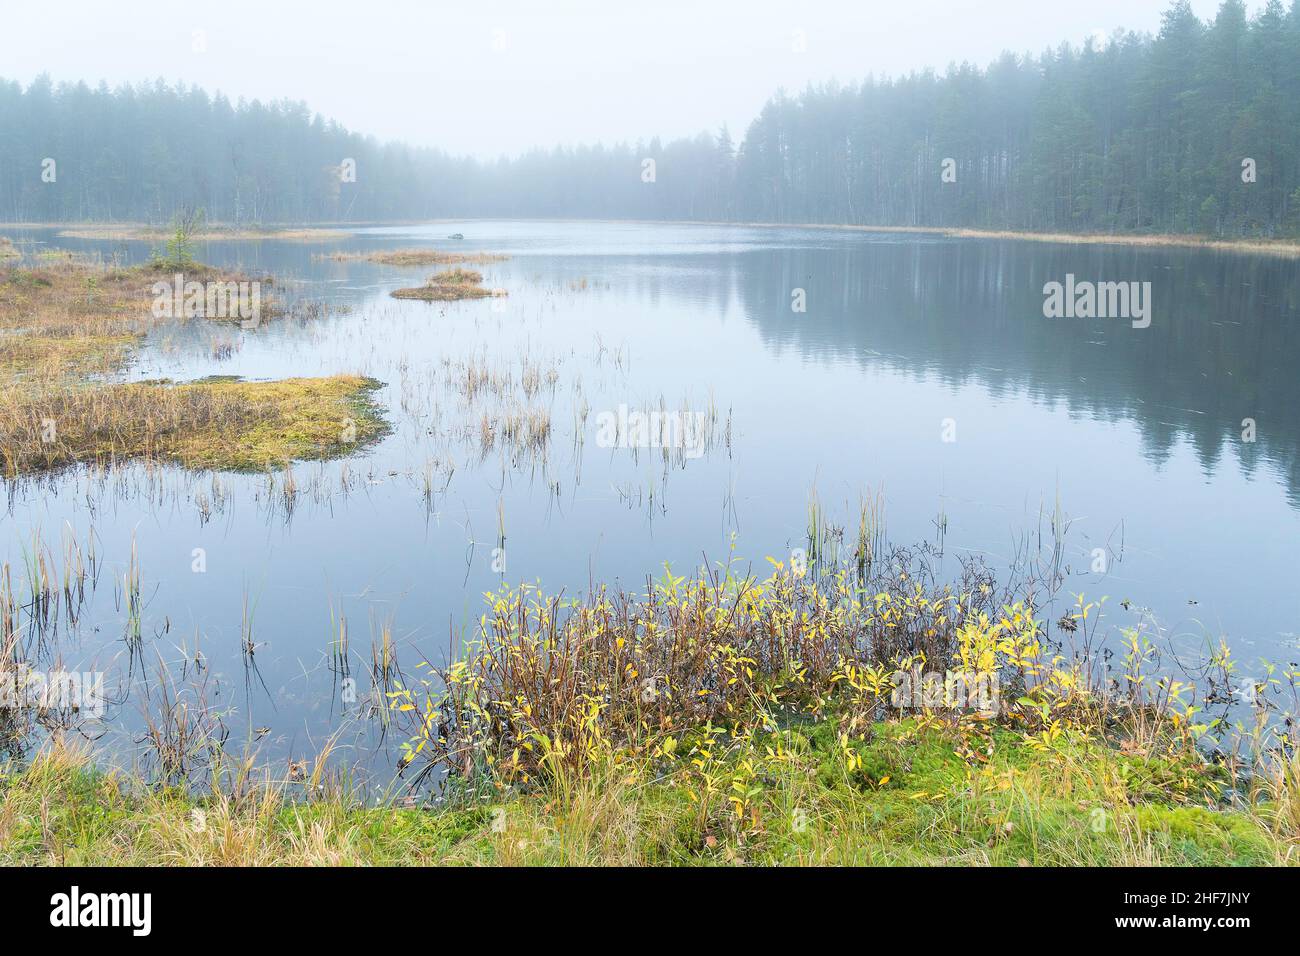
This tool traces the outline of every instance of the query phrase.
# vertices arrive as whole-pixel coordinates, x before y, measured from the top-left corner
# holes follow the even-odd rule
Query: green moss
[[[1253,822],[1235,813],[1198,807],[1171,807],[1149,804],[1134,808],[1132,814],[1145,837],[1168,845],[1189,865],[1264,865],[1272,861],[1274,853],[1268,834]]]
[[[186,400],[221,407],[235,406],[249,415],[236,414],[234,428],[225,416],[210,418],[207,427],[178,434],[168,448],[168,455],[186,467],[231,470],[261,470],[295,460],[335,457],[351,453],[384,435],[388,430],[373,394],[383,383],[359,376],[336,376],[328,378],[304,378],[254,383],[233,378],[216,379],[176,386],[172,390]]]
[[[771,864],[1116,866],[1141,864],[1186,866],[1275,864],[1287,860],[1287,846],[1250,807],[1198,807],[1176,793],[1137,799],[1123,790],[1121,766],[1136,759],[1088,741],[1068,740],[1052,751],[1035,750],[1010,731],[991,734],[992,754],[972,767],[954,750],[952,733],[903,722],[879,724],[851,747],[863,757],[862,774],[849,774],[832,757],[841,750],[838,727],[829,721],[779,734],[790,756],[783,770],[761,774],[753,807],[740,821],[723,799],[701,807],[698,781],[685,754],[632,782],[621,772],[567,792],[513,795],[495,804],[427,809],[365,806],[341,796],[295,801],[293,789],[267,803],[234,808],[217,799],[193,800],[176,791],[153,792],[143,785],[93,773],[76,763],[39,760],[28,769],[0,774],[0,865],[51,862],[152,864],[214,860],[253,863],[512,864],[629,863],[663,865]],[[207,811],[208,830],[196,833],[191,819],[195,808]],[[715,767],[723,777],[737,766],[731,757]]]

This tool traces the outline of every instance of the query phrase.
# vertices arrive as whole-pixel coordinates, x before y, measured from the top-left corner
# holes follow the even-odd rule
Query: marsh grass
[[[354,451],[387,431],[372,395],[379,383],[352,375],[253,383],[232,378],[178,384],[169,382],[118,383],[110,380],[127,365],[142,334],[158,320],[152,315],[152,283],[173,276],[173,266],[159,263],[124,271],[68,260],[34,269],[0,269],[0,467],[6,477],[53,471],[79,462],[101,464],[140,457],[195,468],[254,470],[283,466],[294,459],[331,457]],[[185,279],[200,281],[244,281],[242,276],[191,263],[184,268]]]
[[[159,321],[152,314],[154,283],[163,280],[171,283],[177,270],[157,263],[124,270],[64,257],[28,268],[0,265],[0,384],[20,378],[54,388],[95,375],[107,376],[122,370],[143,334]],[[250,281],[247,276],[194,263],[181,271],[185,280],[222,283]],[[262,309],[267,316],[277,313],[275,304],[267,300]]]
[[[84,378],[105,373],[123,366],[139,339],[132,334],[75,336],[46,335],[23,335],[0,332],[0,382],[27,379],[45,383],[71,376]]]
[[[462,283],[450,284],[431,283],[424,286],[397,289],[390,293],[393,298],[410,300],[431,301],[454,301],[492,297],[506,294],[502,291]]]
[[[71,259],[29,268],[0,267],[0,334],[4,343],[6,364],[14,365],[25,359],[37,360],[45,353],[57,354],[61,348],[75,354],[78,350],[77,338],[92,342],[109,340],[129,342],[144,331],[150,319],[149,310],[151,301],[146,294],[150,280],[141,275],[95,267]]]
[[[514,361],[494,362],[484,355],[474,354],[458,359],[444,357],[441,362],[441,379],[458,401],[455,416],[442,416],[441,436],[473,448],[482,460],[497,451],[515,464],[543,464],[547,461],[554,432],[550,400],[554,396],[560,378],[558,360],[536,359],[525,352]]]
[[[432,276],[429,280],[431,284],[470,285],[480,285],[484,279],[481,272],[457,267],[452,269],[440,271]]]
[[[380,383],[360,376],[342,375],[325,378],[267,381],[219,380],[180,384],[161,382],[121,384],[94,388],[70,388],[34,394],[19,385],[0,390],[0,420],[5,422],[2,469],[8,477],[53,470],[81,462],[106,463],[138,458],[170,462],[192,469],[257,470],[283,466],[296,459],[327,458],[353,452],[386,432],[381,413],[372,396]]]
[[[22,562],[15,568],[8,562],[0,563],[0,754],[20,755],[25,750],[37,725],[53,730],[77,723],[76,701],[29,700],[27,674],[44,662],[56,661],[59,635],[75,636],[88,601],[97,586],[100,567],[92,528],[84,548],[69,524],[63,528],[61,554],[43,540],[39,530],[33,530],[30,543],[23,546]]]
[[[1094,244],[1157,248],[1192,248],[1243,254],[1267,255],[1291,258],[1300,257],[1300,243],[1293,240],[1253,239],[1216,239],[1208,236],[1163,234],[1150,235],[1043,233],[996,230],[951,229],[942,231],[946,235],[960,238],[1003,239],[1064,244]]]
[[[510,256],[485,252],[461,253],[430,249],[400,249],[368,252],[338,252],[322,255],[317,258],[338,261],[363,261],[386,265],[403,266],[450,265],[463,264],[487,264],[509,260]]]

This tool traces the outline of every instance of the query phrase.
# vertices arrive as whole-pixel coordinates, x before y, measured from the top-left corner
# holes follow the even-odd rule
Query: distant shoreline
[[[726,226],[749,228],[799,229],[894,234],[913,234],[953,238],[990,239],[1065,244],[1100,244],[1151,247],[1182,247],[1251,254],[1300,257],[1300,239],[1271,240],[1263,239],[1222,240],[1194,234],[1127,234],[1055,233],[1009,230],[987,230],[962,227],[898,226],[781,222],[690,220],[581,219],[539,218],[519,221],[559,221],[646,224]],[[442,222],[493,221],[489,219],[462,218],[431,221]]]
[[[961,239],[1008,239],[1019,242],[1048,242],[1084,246],[1126,246],[1202,248],[1219,252],[1244,252],[1261,255],[1300,256],[1300,239],[1214,239],[1200,235],[1186,235],[1175,233],[1140,235],[1121,233],[1036,233],[1007,229],[968,229],[963,226],[823,226],[810,222],[797,227],[801,229],[842,229],[848,232],[883,233],[915,233]],[[767,221],[745,225],[768,226]]]
[[[988,239],[1063,244],[1188,248],[1244,254],[1300,257],[1300,239],[1218,239],[1192,234],[1065,233],[947,227],[867,225],[823,223],[699,220],[619,219],[570,217],[457,217],[381,222],[336,222],[248,225],[211,224],[200,241],[283,239],[326,241],[341,238],[348,229],[464,222],[508,221],[531,222],[564,222],[663,225],[693,225],[723,227],[820,230],[888,234],[910,234],[952,238]],[[24,223],[0,223],[0,230],[55,228],[66,238],[102,238],[129,241],[144,241],[166,235],[166,228],[133,222],[111,223],[32,222]]]
[[[0,223],[0,230],[45,228],[58,229],[57,238],[115,241],[139,241],[152,242],[166,240],[171,234],[169,227],[134,223]],[[237,226],[222,224],[211,224],[194,234],[193,239],[197,242],[237,241],[253,241],[268,239],[321,242],[347,238],[347,231],[317,226],[290,226],[286,225],[262,226]]]

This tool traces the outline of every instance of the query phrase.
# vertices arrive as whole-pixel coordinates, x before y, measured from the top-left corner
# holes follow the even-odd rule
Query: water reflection
[[[1075,414],[1101,420],[1129,419],[1139,427],[1148,461],[1163,464],[1180,436],[1190,438],[1207,473],[1226,455],[1234,456],[1250,474],[1265,460],[1284,478],[1292,504],[1300,506],[1297,442],[1300,434],[1300,267],[1292,260],[1184,250],[1146,250],[965,240],[941,242],[841,244],[838,248],[760,251],[735,272],[745,308],[769,346],[795,348],[805,355],[829,354],[910,374],[925,370],[953,388],[975,382],[997,396],[1015,390],[1043,402],[1065,402]],[[1099,281],[1152,280],[1156,314],[1149,329],[1134,329],[1122,320],[1044,319],[1042,286],[1069,273]],[[812,290],[814,304],[806,315],[790,316],[790,290],[798,285]],[[1245,417],[1258,423],[1257,442],[1240,440]]]

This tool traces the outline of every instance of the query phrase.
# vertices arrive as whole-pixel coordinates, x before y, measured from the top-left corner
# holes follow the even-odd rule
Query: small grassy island
[[[481,285],[483,278],[481,273],[459,267],[441,271],[430,277],[426,285],[420,287],[396,289],[391,294],[394,298],[405,299],[417,299],[425,301],[452,301],[465,299],[506,296],[505,290],[486,288]]]

